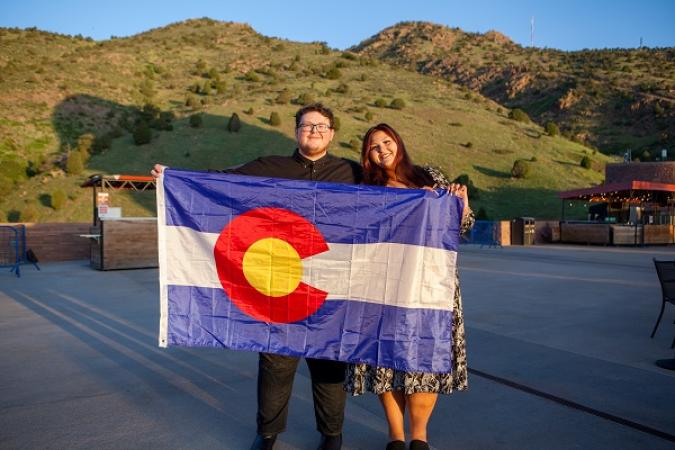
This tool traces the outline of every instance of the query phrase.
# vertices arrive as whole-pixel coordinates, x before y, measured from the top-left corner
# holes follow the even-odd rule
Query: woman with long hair
[[[386,450],[405,450],[404,416],[407,409],[410,425],[410,450],[421,450],[430,449],[427,440],[427,425],[439,394],[449,394],[456,390],[467,389],[467,369],[462,304],[457,271],[454,277],[456,287],[453,299],[447,299],[453,306],[452,322],[447,325],[452,327],[452,371],[448,373],[405,372],[389,368],[372,366],[365,364],[349,364],[344,388],[356,396],[370,391],[378,395],[384,409],[389,428],[389,441]],[[445,188],[464,201],[461,229],[462,234],[472,229],[475,219],[470,209],[466,186],[450,183],[440,171],[416,166],[412,163],[401,137],[391,126],[381,123],[369,129],[364,138],[361,155],[365,183],[399,188]]]

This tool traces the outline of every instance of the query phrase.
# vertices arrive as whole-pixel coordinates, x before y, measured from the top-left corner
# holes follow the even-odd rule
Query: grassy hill
[[[333,108],[341,124],[331,151],[337,155],[357,159],[360,140],[367,128],[381,121],[388,122],[400,131],[416,163],[437,165],[450,176],[468,175],[475,187],[473,209],[484,208],[490,218],[506,218],[523,215],[555,219],[561,210],[556,191],[600,183],[608,156],[559,136],[548,136],[538,124],[510,119],[508,109],[473,91],[442,78],[420,74],[367,55],[333,51],[321,43],[298,43],[262,36],[246,25],[202,19],[173,24],[128,38],[100,42],[34,30],[0,29],[0,220],[85,221],[91,218],[91,194],[78,185],[92,173],[147,174],[153,163],[161,162],[172,166],[201,169],[227,167],[264,154],[288,154],[294,149],[293,115],[301,103],[320,100]],[[113,194],[112,202],[127,216],[154,214],[153,195]],[[511,169],[516,159],[528,160],[530,172],[526,178],[511,178]],[[243,126],[238,133],[229,132],[226,125],[234,112],[240,117]],[[148,124],[151,143],[136,145],[134,135],[141,135]],[[202,127],[190,126],[190,115],[201,114]],[[274,127],[269,120],[272,112],[279,113],[281,124]],[[402,99],[405,105],[401,110],[389,107],[393,99]],[[589,170],[579,165],[584,156],[593,161]],[[85,161],[82,171],[75,163],[78,157]]]
[[[630,147],[634,156],[651,161],[661,148],[673,148],[675,144],[675,48],[658,48],[587,50],[568,52],[552,49],[522,47],[498,32],[472,33],[426,22],[404,22],[388,28],[351,49],[355,52],[425,73],[443,77],[482,94],[507,107],[524,109],[537,123],[555,122],[568,137],[598,148],[606,154],[621,154]]]

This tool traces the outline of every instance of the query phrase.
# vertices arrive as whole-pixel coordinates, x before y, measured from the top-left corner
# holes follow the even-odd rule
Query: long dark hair
[[[382,186],[386,185],[388,178],[387,173],[379,166],[371,162],[369,156],[371,140],[372,135],[377,131],[382,131],[395,141],[397,146],[397,154],[395,158],[395,172],[398,179],[409,185],[420,188],[427,184],[423,169],[413,165],[400,135],[389,125],[385,123],[380,123],[370,128],[366,133],[363,140],[361,155],[361,162],[363,169],[365,184],[378,185]]]

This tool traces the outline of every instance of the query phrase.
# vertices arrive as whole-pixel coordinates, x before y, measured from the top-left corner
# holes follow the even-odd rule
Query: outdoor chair
[[[663,315],[666,303],[670,303],[675,305],[675,260],[661,261],[654,259],[655,266],[660,283],[662,292],[662,303],[660,312],[657,321],[651,334],[651,338],[653,338]],[[672,343],[671,348],[675,347],[675,337]]]

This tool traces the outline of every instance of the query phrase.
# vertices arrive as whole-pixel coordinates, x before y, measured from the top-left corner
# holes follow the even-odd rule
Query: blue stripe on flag
[[[458,250],[462,205],[460,200],[444,191],[432,192],[421,190],[305,181],[167,169],[164,178],[166,213],[166,225],[189,227],[202,232],[219,233],[225,225],[237,216],[253,208],[264,207],[285,208],[305,218],[316,225],[327,242],[363,244],[381,242],[399,243]]]
[[[168,345],[217,347],[323,359],[342,360],[348,355],[350,360],[407,371],[438,372],[451,372],[451,311],[405,308],[345,300],[327,300],[315,314],[304,320],[287,324],[263,323],[243,314],[228,298],[222,289],[170,285],[168,289],[169,306],[168,327]]]

